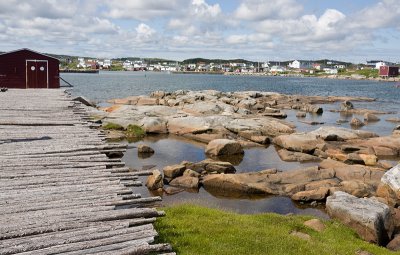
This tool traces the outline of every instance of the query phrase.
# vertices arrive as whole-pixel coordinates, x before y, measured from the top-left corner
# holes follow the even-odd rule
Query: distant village
[[[198,73],[207,73],[241,75],[250,74],[289,75],[350,75],[368,78],[387,77],[397,77],[399,74],[399,68],[400,64],[382,60],[371,60],[361,64],[354,64],[345,62],[330,60],[322,60],[314,61],[304,60],[282,61],[250,62],[252,61],[234,61],[218,60],[218,62],[212,62],[212,60],[202,59],[197,59],[185,60],[181,62],[175,61],[143,59],[95,59],[79,57],[75,59],[67,59],[61,62],[61,70],[75,69],[80,70],[102,70],[125,71],[152,71],[167,72]]]

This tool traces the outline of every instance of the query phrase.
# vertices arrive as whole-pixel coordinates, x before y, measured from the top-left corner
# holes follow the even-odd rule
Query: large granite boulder
[[[160,171],[156,169],[152,171],[152,175],[148,176],[146,183],[146,187],[151,190],[156,190],[162,188],[163,188],[163,179]]]
[[[389,170],[382,176],[381,181],[382,185],[380,186],[384,186],[387,190],[388,193],[391,193],[393,198],[397,199],[396,204],[398,204],[400,199],[400,164],[399,164]]]
[[[168,178],[175,178],[179,176],[182,176],[185,170],[186,170],[186,166],[183,164],[175,164],[177,165],[172,165],[164,167],[163,172],[164,172],[164,176]]]
[[[140,144],[137,146],[138,152],[139,153],[154,153],[154,149],[153,149],[149,146],[145,144]]]
[[[210,155],[216,156],[225,155],[230,155],[243,154],[244,152],[242,146],[237,142],[233,140],[225,139],[215,139],[210,142],[207,146],[205,152]]]
[[[330,216],[339,220],[346,225],[354,229],[364,240],[381,245],[386,245],[389,241],[393,232],[393,224],[390,209],[387,205],[380,202],[372,198],[358,198],[344,192],[338,191],[333,194],[334,195],[327,197],[326,206],[327,211]]]
[[[216,189],[230,192],[250,194],[277,194],[261,181],[266,178],[267,174],[262,174],[258,175],[252,174],[214,174],[212,175],[207,175],[203,178],[202,183],[205,189]]]

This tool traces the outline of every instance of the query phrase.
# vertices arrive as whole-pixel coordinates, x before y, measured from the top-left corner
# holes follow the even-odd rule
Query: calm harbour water
[[[390,82],[380,82],[361,80],[342,80],[311,78],[255,76],[234,76],[195,74],[172,74],[153,72],[110,72],[104,71],[97,74],[85,74],[63,73],[60,75],[69,82],[74,85],[74,93],[86,96],[91,99],[100,102],[104,101],[111,98],[121,98],[130,95],[147,95],[151,92],[156,90],[173,91],[181,89],[192,90],[200,90],[211,89],[223,91],[238,91],[255,90],[276,92],[288,94],[332,96],[358,96],[378,98],[378,103],[382,105],[400,102],[400,89]]]
[[[372,97],[378,99],[374,102],[366,103],[354,102],[356,108],[367,108],[385,111],[400,111],[400,89],[390,82],[359,81],[353,80],[336,80],[312,78],[237,76],[209,75],[189,75],[143,72],[101,72],[97,74],[62,74],[63,78],[74,85],[73,94],[82,95],[103,105],[107,99],[121,98],[133,95],[146,95],[155,90],[173,91],[181,89],[188,90],[196,90],[213,89],[223,91],[242,91],[249,90],[270,91],[288,94],[334,96],[353,96]],[[323,217],[324,213],[321,209],[305,207],[292,202],[289,198],[281,197],[234,198],[207,192],[202,188],[198,193],[182,192],[177,195],[164,195],[163,204],[168,204],[189,201],[209,206],[237,211],[243,213],[275,212],[280,213],[312,214]],[[154,165],[160,169],[167,165],[179,163],[184,160],[195,162],[205,159],[204,150],[204,145],[195,143],[176,137],[160,137],[150,137],[141,142],[149,145],[155,149],[156,153],[151,157],[145,159],[139,158],[135,148],[128,149],[123,159],[128,166],[140,169],[147,165]],[[242,160],[237,162],[236,167],[239,172],[256,171],[269,168],[277,168],[284,171],[309,166],[310,164],[302,164],[295,162],[285,162],[281,161],[273,145],[266,148],[247,149]],[[342,116],[327,110],[339,108],[337,103],[330,105],[323,105],[324,115],[308,115],[306,120],[325,122],[325,125],[336,125],[336,120],[340,118],[351,119],[352,116]],[[381,121],[364,126],[363,129],[372,131],[382,135],[390,134],[395,125],[384,120],[390,117],[399,117],[398,113],[381,116]],[[287,121],[296,122],[297,132],[313,130],[319,127],[300,123],[296,121],[295,111],[285,111],[288,115]],[[148,195],[147,188],[141,188],[140,192]],[[349,123],[341,125],[349,129]],[[135,146],[136,142],[130,145]]]

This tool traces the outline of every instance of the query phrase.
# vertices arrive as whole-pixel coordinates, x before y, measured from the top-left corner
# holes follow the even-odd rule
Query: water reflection
[[[208,157],[214,160],[221,161],[229,162],[230,163],[235,166],[236,166],[240,165],[244,158],[244,154],[238,154],[234,155],[222,155],[218,156],[208,155]]]
[[[139,153],[138,151],[138,158],[142,159],[146,159],[152,157],[154,154],[154,152],[149,152],[145,153],[141,152]]]

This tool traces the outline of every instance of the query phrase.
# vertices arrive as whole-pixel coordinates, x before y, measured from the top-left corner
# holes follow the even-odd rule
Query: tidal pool
[[[138,188],[138,192],[145,196],[160,195],[164,198],[160,205],[169,205],[188,202],[206,206],[248,214],[270,212],[285,214],[289,213],[314,215],[320,217],[327,217],[323,206],[312,207],[293,202],[290,198],[279,196],[262,196],[258,195],[250,196],[245,196],[240,194],[228,193],[215,190],[206,190],[202,187],[197,191],[180,191],[175,194],[169,195],[165,193],[161,194],[157,194],[151,193],[145,186]],[[131,168],[140,169],[147,169],[153,167],[162,170],[162,168],[168,165],[178,164],[183,161],[199,162],[207,158],[204,152],[205,144],[194,142],[178,136],[168,135],[170,136],[150,136],[141,141],[129,143],[129,147],[122,160]],[[246,149],[243,157],[235,160],[230,160],[235,166],[237,173],[255,171],[259,171],[265,169],[276,168],[282,171],[292,170],[315,165],[315,162],[303,163],[281,161],[274,146]],[[139,157],[137,151],[136,146],[142,143],[147,144],[156,151],[151,157]],[[140,179],[145,182],[146,176]]]

